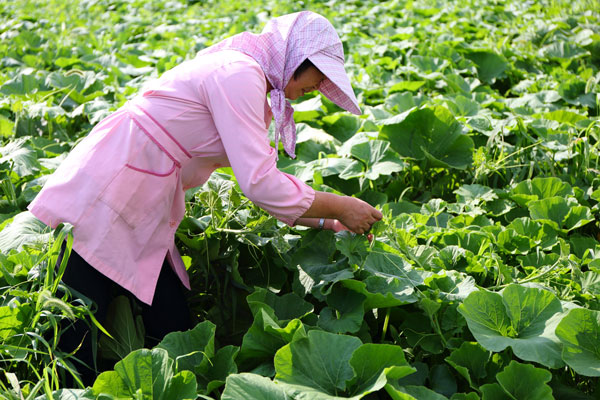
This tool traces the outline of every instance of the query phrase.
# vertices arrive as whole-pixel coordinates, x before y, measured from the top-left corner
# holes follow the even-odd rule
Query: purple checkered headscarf
[[[271,92],[271,107],[275,121],[275,144],[277,148],[280,138],[286,151],[293,159],[295,155],[296,131],[291,104],[286,100],[284,89],[298,67],[304,60],[312,56],[317,57],[321,61],[317,67],[328,67],[321,71],[327,76],[318,89],[337,105],[356,114],[361,113],[344,70],[344,54],[342,44],[334,28],[326,18],[313,12],[304,11],[272,19],[259,34],[244,32],[224,40],[199,52],[197,56],[223,50],[238,50],[254,58],[261,67],[273,88]]]

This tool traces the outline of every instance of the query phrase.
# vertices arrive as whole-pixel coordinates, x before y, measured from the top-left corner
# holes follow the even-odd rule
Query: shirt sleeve
[[[276,150],[270,145],[265,117],[266,85],[265,75],[258,64],[249,62],[237,61],[218,68],[203,80],[200,91],[211,114],[231,166],[242,191],[250,200],[284,223],[291,225],[309,208],[314,199],[315,193],[312,188],[294,176],[278,171],[276,164]]]

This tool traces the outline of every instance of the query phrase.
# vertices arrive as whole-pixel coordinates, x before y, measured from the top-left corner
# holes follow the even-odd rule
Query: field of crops
[[[301,399],[492,400],[599,399],[600,389],[600,3],[593,0],[500,1],[496,0],[331,0],[327,1],[207,0],[19,0],[0,3],[0,399],[196,399]],[[61,333],[70,322],[80,318],[97,327],[90,304],[65,291],[54,267],[62,241],[72,242],[69,225],[52,232],[25,210],[48,176],[93,125],[126,102],[144,84],[211,44],[243,30],[259,31],[271,17],[304,9],[320,12],[334,24],[344,43],[347,70],[364,113],[360,118],[343,111],[315,92],[294,102],[298,134],[297,158],[292,160],[280,152],[279,167],[321,190],[358,196],[381,209],[385,218],[373,227],[371,243],[363,236],[283,226],[243,196],[230,169],[218,169],[204,186],[187,191],[187,211],[176,238],[193,283],[189,301],[198,323],[192,331],[171,333],[156,348],[144,350],[144,329],[137,310],[123,297],[108,329],[113,340],[96,328],[100,363],[105,369],[90,388],[81,386],[73,357],[56,346]]]

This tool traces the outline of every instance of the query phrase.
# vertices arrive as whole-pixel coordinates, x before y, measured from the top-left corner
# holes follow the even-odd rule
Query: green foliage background
[[[595,399],[600,393],[600,298],[599,223],[600,6],[594,1],[315,1],[169,1],[0,1],[0,230],[0,390],[5,398],[94,398],[100,394],[114,398],[333,399]],[[50,231],[24,211],[55,167],[94,124],[134,96],[142,85],[211,44],[243,30],[258,31],[271,17],[305,9],[319,12],[333,22],[345,46],[347,69],[364,113],[361,117],[349,115],[318,94],[309,94],[295,103],[298,132],[297,160],[280,157],[280,168],[300,177],[317,189],[361,197],[384,211],[384,220],[373,228],[375,239],[371,244],[364,237],[284,227],[245,199],[229,169],[219,169],[203,187],[187,191],[187,214],[176,235],[194,285],[189,300],[199,324],[190,332],[170,334],[156,349],[146,349],[136,310],[125,307],[108,329],[114,339],[99,335],[105,369],[90,389],[79,388],[74,359],[56,346],[65,323],[80,317],[103,330],[93,319],[93,306],[65,290],[60,283],[61,269],[53,271],[60,245],[70,229]]]

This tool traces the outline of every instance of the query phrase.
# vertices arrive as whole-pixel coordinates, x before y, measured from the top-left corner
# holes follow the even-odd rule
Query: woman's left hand
[[[344,231],[350,231],[349,229],[336,219],[332,219],[331,222],[330,226],[328,226],[327,221],[326,219],[326,222],[324,226],[325,229],[329,229],[337,233],[337,232]],[[367,234],[366,235],[368,240],[370,243],[373,239],[373,234],[369,233]]]
[[[336,219],[332,219],[330,220],[326,220],[325,227],[325,228],[333,231],[337,233],[338,232],[346,230],[346,231],[350,231],[350,229],[349,229]],[[327,221],[331,221],[331,222],[330,226],[328,226]]]

